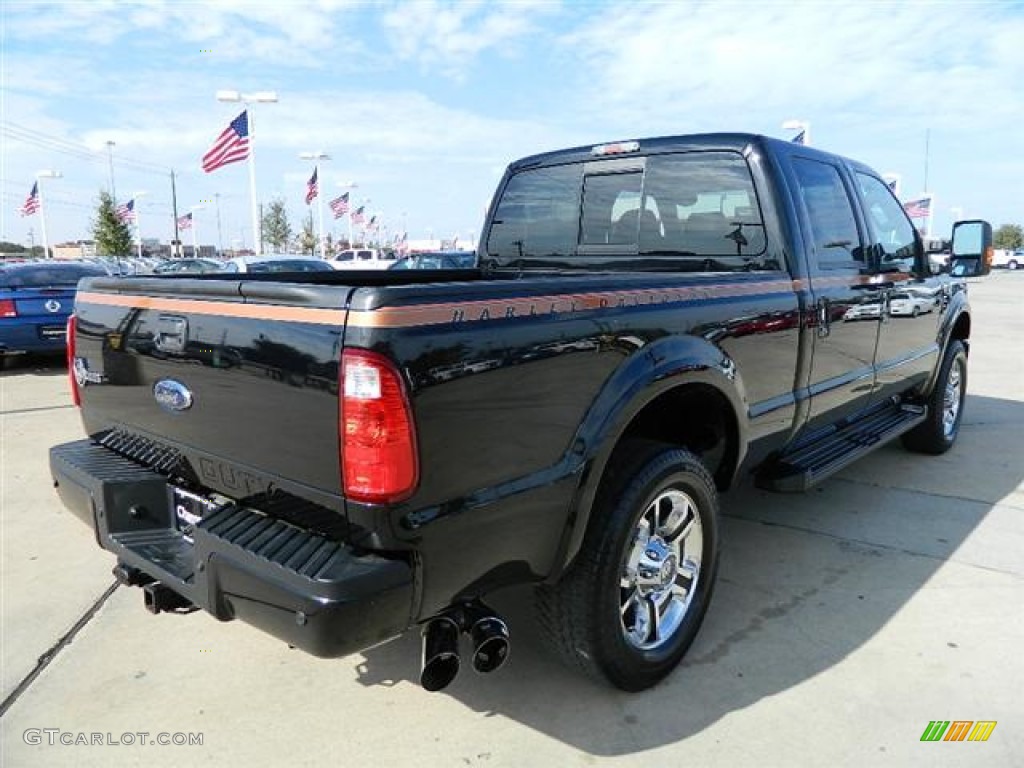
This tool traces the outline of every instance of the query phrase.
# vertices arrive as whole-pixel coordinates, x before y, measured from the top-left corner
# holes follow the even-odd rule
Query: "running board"
[[[894,404],[869,414],[845,426],[824,438],[777,458],[756,475],[756,485],[767,490],[787,492],[804,491],[847,466],[876,448],[909,431],[924,421],[928,412],[923,406],[898,405]]]

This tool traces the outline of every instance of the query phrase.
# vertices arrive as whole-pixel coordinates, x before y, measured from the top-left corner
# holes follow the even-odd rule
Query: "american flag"
[[[365,206],[361,206],[351,213],[351,222],[357,224],[361,224],[365,221],[364,210]]]
[[[305,203],[308,205],[318,196],[318,169],[314,169],[313,174],[307,183],[307,190],[305,198]]]
[[[30,216],[35,214],[40,208],[40,200],[38,190],[38,181],[34,183],[30,193],[19,210],[20,216]]]
[[[375,215],[370,218],[370,219],[367,225],[367,229],[375,229],[379,228],[379,224],[377,222],[377,216]]]
[[[115,214],[122,223],[134,222],[136,215],[134,209],[134,199],[120,205],[115,210]]]
[[[182,216],[177,219],[177,225],[179,229],[191,229],[193,220],[193,214],[194,213],[190,212]]]
[[[930,215],[931,197],[923,197],[917,199],[904,202],[904,208],[908,216],[913,219],[922,218],[926,218]]]
[[[246,159],[249,155],[249,136],[247,111],[242,111],[218,137],[213,145],[202,158],[202,167],[205,172],[209,173],[225,165]]]
[[[329,203],[335,219],[340,218],[349,211],[349,193],[346,192]]]

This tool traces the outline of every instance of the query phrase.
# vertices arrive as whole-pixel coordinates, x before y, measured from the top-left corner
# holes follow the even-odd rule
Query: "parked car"
[[[183,258],[181,259],[170,259],[155,266],[152,270],[154,274],[165,274],[208,273],[221,271],[224,267],[224,262],[205,258]]]
[[[872,319],[879,319],[882,315],[882,304],[881,300],[871,300],[863,303],[855,303],[846,310],[843,315],[843,320],[848,321]]]
[[[389,269],[395,262],[398,256],[392,251],[381,249],[364,248],[360,249],[348,249],[340,252],[332,259],[328,261],[334,269],[343,270],[362,270]]]
[[[227,272],[262,273],[308,272],[331,272],[332,268],[327,261],[315,258],[287,255],[260,257],[237,257],[224,261],[221,271]]]
[[[107,276],[106,270],[98,265],[76,262],[39,261],[35,262],[5,263],[0,267],[0,359],[4,360],[11,355],[29,352],[55,352],[64,350],[67,319],[73,308],[77,283],[82,277]]]
[[[476,252],[454,251],[440,251],[419,253],[402,258],[396,261],[388,268],[392,270],[415,269],[468,269],[476,266]]]
[[[893,316],[907,316],[916,317],[921,314],[933,311],[937,305],[936,297],[932,295],[926,295],[910,292],[897,292],[890,295],[889,314]]]

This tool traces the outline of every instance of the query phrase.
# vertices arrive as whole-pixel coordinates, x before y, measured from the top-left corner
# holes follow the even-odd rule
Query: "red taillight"
[[[75,342],[76,328],[76,316],[72,313],[68,318],[66,328],[66,355],[70,387],[73,404],[76,406],[81,406],[81,401],[79,389],[75,374],[74,365],[76,354],[76,346]]]
[[[370,503],[387,503],[400,501],[412,494],[418,482],[418,461],[415,432],[407,391],[399,372],[392,362],[380,354],[363,350],[345,349],[342,355],[340,398],[340,446],[344,493],[350,499]]]
[[[14,300],[10,299],[0,299],[0,318],[12,318],[18,316],[16,305]]]

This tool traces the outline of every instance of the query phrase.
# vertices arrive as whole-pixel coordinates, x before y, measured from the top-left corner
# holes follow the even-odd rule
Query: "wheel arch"
[[[652,345],[637,353],[613,375],[592,406],[580,430],[576,444],[584,449],[583,470],[573,498],[562,540],[548,581],[556,580],[579,552],[590,518],[590,512],[609,464],[618,448],[627,440],[648,439],[687,449],[705,461],[720,490],[730,486],[745,454],[747,442],[745,395],[742,381],[734,363],[722,350],[701,339],[675,337]]]

